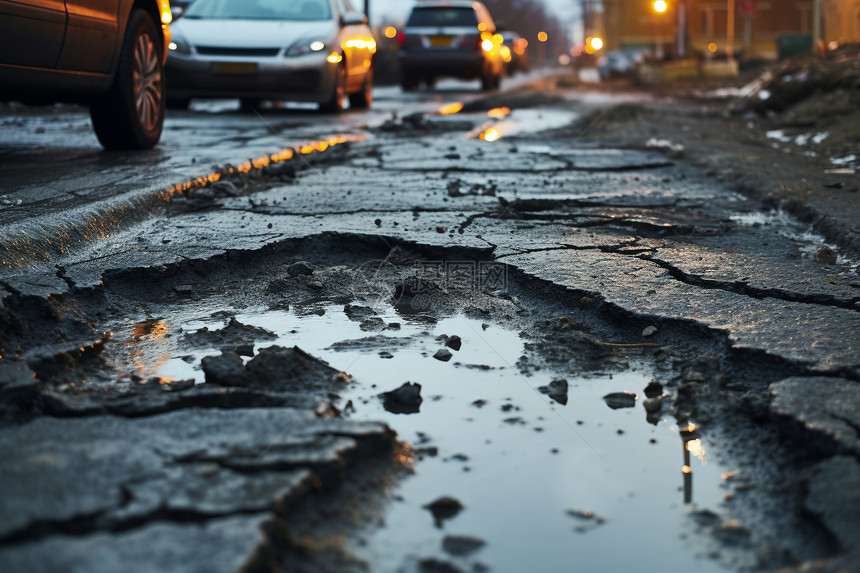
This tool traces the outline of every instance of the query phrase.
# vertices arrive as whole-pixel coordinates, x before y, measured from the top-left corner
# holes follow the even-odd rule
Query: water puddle
[[[490,142],[506,137],[533,134],[571,124],[581,117],[579,113],[566,110],[546,108],[532,109],[517,109],[512,111],[506,108],[498,108],[490,111],[488,115],[491,119],[485,122],[466,136],[470,138],[478,138]],[[502,113],[501,109],[506,109],[507,113]]]
[[[348,318],[344,306],[325,301],[284,311],[246,310],[235,317],[242,323],[275,332],[279,338],[256,347],[296,345],[355,377],[353,386],[341,397],[351,419],[384,420],[415,450],[415,474],[395,488],[384,525],[350,549],[379,571],[395,571],[426,558],[446,560],[466,570],[521,571],[567,571],[612,572],[639,569],[644,556],[657,556],[662,570],[691,569],[702,572],[727,570],[707,554],[713,549],[707,537],[697,534],[691,512],[705,508],[719,515],[720,505],[728,489],[724,474],[729,470],[714,459],[701,432],[679,427],[669,416],[646,421],[643,391],[652,377],[640,371],[568,379],[567,401],[539,390],[566,374],[540,370],[526,377],[517,366],[525,347],[518,333],[462,315],[434,322],[400,313],[390,307],[361,322]],[[423,400],[417,414],[387,412],[379,395],[408,382],[420,384]],[[202,380],[200,357],[218,353],[216,349],[163,361],[158,369],[165,378]],[[463,508],[435,518],[425,506],[443,497],[455,498]],[[224,328],[227,319],[183,323],[183,331]],[[638,396],[632,408],[604,401],[606,394],[627,392]],[[453,355],[447,362],[433,357],[443,348]]]

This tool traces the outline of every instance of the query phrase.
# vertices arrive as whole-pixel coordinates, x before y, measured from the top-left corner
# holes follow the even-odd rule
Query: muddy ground
[[[860,518],[858,311],[856,161],[843,161],[858,135],[824,111],[794,126],[790,143],[767,135],[819,102],[855,102],[841,86],[774,113],[746,108],[737,98],[704,97],[699,88],[673,91],[652,103],[593,108],[583,88],[498,95],[467,108],[453,120],[424,114],[371,129],[372,138],[338,145],[316,155],[230,176],[172,198],[167,209],[107,239],[23,268],[8,265],[0,279],[0,396],[2,400],[0,558],[5,570],[146,571],[521,571],[498,550],[529,536],[468,519],[482,511],[516,523],[515,499],[501,495],[486,506],[468,496],[468,477],[406,493],[424,472],[439,470],[501,484],[517,474],[511,468],[482,465],[465,432],[451,444],[433,420],[435,403],[491,417],[492,436],[548,436],[539,446],[550,460],[581,448],[575,482],[604,471],[592,454],[614,467],[610,440],[636,439],[636,452],[663,442],[667,433],[635,433],[632,418],[604,418],[605,427],[564,414],[573,408],[630,413],[647,428],[666,429],[685,453],[701,439],[723,473],[717,503],[689,503],[689,453],[670,488],[680,523],[680,541],[660,510],[649,529],[667,528],[670,548],[622,537],[625,512],[582,485],[556,497],[552,518],[568,520],[558,548],[571,544],[577,557],[564,557],[535,543],[516,550],[538,571],[567,571],[577,559],[590,571],[691,566],[706,570],[853,571],[860,565],[856,532]],[[441,376],[501,376],[509,370],[545,409],[483,389],[464,394],[436,383]],[[509,135],[480,110],[512,107],[502,121],[534,122],[573,107],[579,119],[564,127]],[[465,352],[496,331],[514,333],[522,344],[514,354],[467,361]],[[400,506],[413,506],[418,523],[400,532],[385,527]],[[398,365],[355,377],[359,365],[349,352]],[[642,475],[644,491],[625,484],[624,495],[647,497],[655,486]],[[809,147],[808,122],[832,135]],[[323,321],[328,341],[315,347],[314,321]],[[593,380],[602,380],[594,405],[582,397]],[[545,475],[572,472],[551,460],[540,468]],[[617,381],[632,371],[642,374],[637,387]],[[615,561],[618,545],[632,547],[629,561]],[[570,426],[552,434],[553,410]],[[501,131],[495,143],[465,135]],[[690,545],[689,561],[668,558]]]

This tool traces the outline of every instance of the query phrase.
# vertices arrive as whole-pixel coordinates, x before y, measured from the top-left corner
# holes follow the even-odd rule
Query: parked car
[[[343,109],[347,97],[352,108],[368,108],[372,103],[373,63],[376,45],[365,16],[352,7],[350,0],[194,0],[173,26],[173,38],[166,68],[169,90],[169,104],[173,107],[186,107],[191,98],[241,98],[244,107],[255,107],[263,100],[281,100],[318,103],[323,111],[335,112]]]
[[[456,0],[442,2],[426,1],[414,6],[400,37],[399,59],[401,67],[401,83],[404,90],[416,89],[422,80],[431,86],[438,75],[466,79],[480,79],[484,90],[497,89],[504,70],[500,47],[502,39],[496,35],[496,26],[487,8],[479,2]]]
[[[617,77],[626,77],[631,75],[635,72],[636,68],[644,60],[644,53],[640,51],[628,51],[618,50],[609,52],[598,59],[597,65],[600,77],[605,79]]]
[[[183,14],[185,10],[192,0],[170,0],[170,6],[174,19],[179,18]]]
[[[515,32],[505,31],[501,32],[502,40],[503,59],[505,60],[507,73],[512,74],[518,72],[527,72],[530,68],[529,57],[527,51],[528,41]],[[505,53],[505,49],[508,57],[504,59]]]
[[[172,19],[168,0],[0,0],[0,99],[39,103],[72,102],[89,105],[93,127],[100,142],[106,149],[131,149],[150,148],[160,140],[165,112],[165,88],[163,68],[171,35],[168,25]]]

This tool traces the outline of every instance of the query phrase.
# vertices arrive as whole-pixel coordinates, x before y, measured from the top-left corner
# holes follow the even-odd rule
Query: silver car
[[[342,110],[348,97],[351,108],[368,108],[372,103],[373,67],[376,44],[364,15],[356,11],[348,0],[194,0],[172,26],[173,38],[166,67],[169,107],[186,107],[191,98],[240,98],[244,107],[255,107],[263,100],[293,101],[319,103],[322,111],[335,112]]]

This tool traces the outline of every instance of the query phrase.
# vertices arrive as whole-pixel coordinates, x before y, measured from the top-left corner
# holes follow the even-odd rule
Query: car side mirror
[[[357,12],[350,12],[342,15],[340,19],[341,26],[362,25],[367,24],[368,20],[364,14]]]

